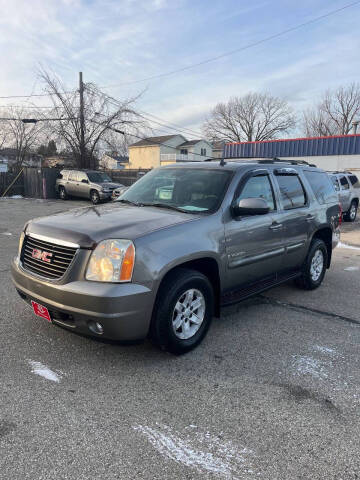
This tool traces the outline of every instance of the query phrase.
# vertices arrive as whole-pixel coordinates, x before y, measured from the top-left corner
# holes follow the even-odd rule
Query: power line
[[[360,0],[347,4],[340,8],[336,9],[307,21],[289,28],[282,31],[259,40],[248,44],[244,46],[224,53],[207,59],[200,62],[191,64],[184,67],[137,80],[110,85],[100,86],[100,88],[109,88],[126,85],[130,85],[168,76],[210,63],[262,44],[269,41],[282,36],[328,17],[334,15],[354,6],[360,4]]]
[[[39,94],[21,95],[16,95],[4,96],[0,96],[0,99],[19,98],[41,97],[55,96],[58,94],[56,93],[48,93],[44,94]],[[75,90],[60,92],[61,94],[65,94],[74,93],[78,91],[76,88]]]

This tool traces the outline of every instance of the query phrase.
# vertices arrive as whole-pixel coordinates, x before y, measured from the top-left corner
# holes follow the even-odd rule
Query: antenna
[[[221,166],[225,166],[226,164],[225,159],[222,157],[220,160],[219,166],[220,165]]]

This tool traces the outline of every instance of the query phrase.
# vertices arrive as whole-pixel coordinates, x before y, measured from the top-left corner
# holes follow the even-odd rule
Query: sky
[[[178,69],[245,46],[346,5],[352,0],[252,0],[101,0],[0,0],[0,55],[2,62],[0,81],[0,96],[42,93],[44,86],[38,78],[39,65],[60,77],[68,89],[77,88],[79,70],[83,72],[85,82],[92,82],[104,87],[104,91],[116,98],[123,99],[142,93],[136,104],[139,109],[191,130],[189,137],[195,138],[207,114],[217,103],[227,101],[232,95],[240,96],[251,91],[266,92],[285,98],[298,112],[316,102],[324,90],[358,81],[360,70],[360,38],[359,34],[360,4],[280,37],[215,61],[171,75],[144,81],[139,80]],[[10,104],[21,105],[25,99],[0,99],[0,106]],[[49,98],[33,98],[32,102],[43,106],[52,104]],[[170,133],[159,127],[158,134]]]

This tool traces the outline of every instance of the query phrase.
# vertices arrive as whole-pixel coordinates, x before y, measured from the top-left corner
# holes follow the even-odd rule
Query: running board
[[[301,276],[301,272],[297,270],[290,273],[280,274],[275,277],[268,278],[255,283],[245,287],[234,290],[229,291],[225,293],[221,296],[221,306],[225,306],[233,304],[246,299],[247,298],[260,293],[266,290]]]

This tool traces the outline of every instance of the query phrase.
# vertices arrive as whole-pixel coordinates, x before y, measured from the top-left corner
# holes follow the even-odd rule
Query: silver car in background
[[[110,200],[115,189],[124,186],[121,184],[112,182],[111,178],[104,172],[87,170],[88,171],[72,170],[62,170],[56,182],[56,190],[59,196],[62,200],[66,200],[70,196],[90,199],[93,204],[97,204],[102,200]]]
[[[339,200],[343,213],[343,217],[345,221],[353,222],[356,220],[357,212],[359,204],[360,192],[360,183],[358,178],[354,173],[347,171],[342,172],[328,172],[335,188],[339,196]]]

